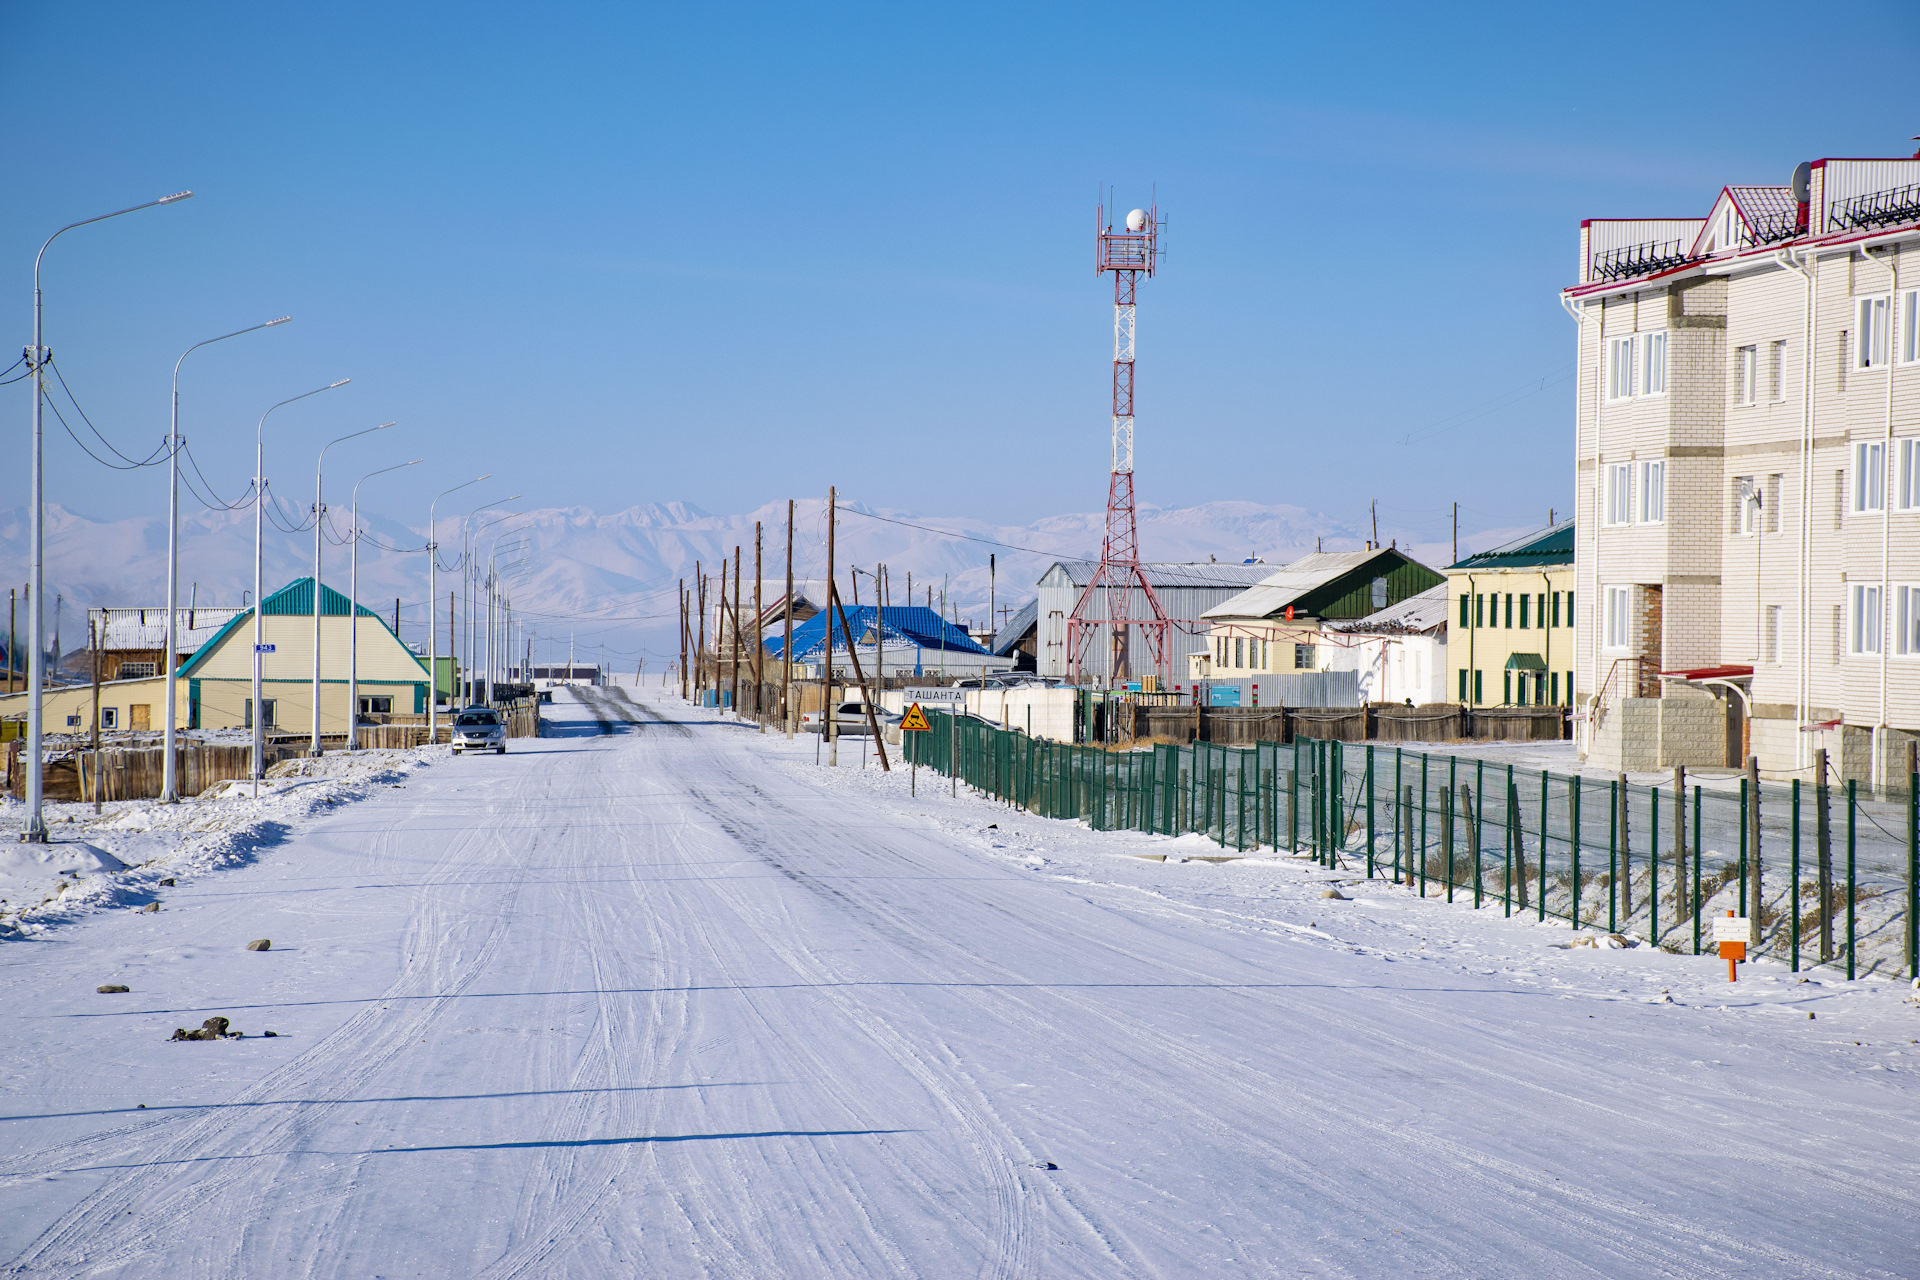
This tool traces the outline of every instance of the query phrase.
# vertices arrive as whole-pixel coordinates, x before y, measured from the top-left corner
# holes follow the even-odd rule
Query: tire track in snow
[[[262,1174],[260,1159],[284,1158],[298,1148],[297,1140],[342,1102],[350,1101],[372,1075],[420,1039],[420,1035],[484,969],[513,920],[513,904],[524,881],[525,859],[515,859],[496,832],[481,826],[454,839],[435,867],[434,878],[418,890],[401,972],[385,991],[313,1047],[213,1108],[168,1124],[177,1130],[155,1150],[149,1145],[154,1126],[114,1135],[100,1135],[34,1154],[36,1165],[52,1157],[64,1166],[134,1161],[48,1227],[11,1262],[15,1270],[74,1264],[106,1254],[116,1267],[150,1255],[157,1243],[148,1220],[168,1224],[244,1184],[254,1187],[249,1213],[263,1202],[272,1173]],[[491,845],[521,877],[508,886],[471,884],[472,845]],[[246,1275],[232,1252],[222,1261],[207,1254],[210,1238],[197,1241],[201,1275]],[[394,826],[380,837],[384,849],[401,837]],[[143,1207],[134,1224],[126,1223],[129,1203]],[[211,1161],[226,1165],[195,1176],[197,1166]],[[258,1217],[236,1215],[231,1221],[258,1222]],[[483,909],[469,900],[493,898]],[[324,824],[307,838],[325,835]]]

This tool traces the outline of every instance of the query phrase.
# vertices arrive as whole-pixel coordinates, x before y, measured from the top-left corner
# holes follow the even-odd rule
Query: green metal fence
[[[1048,818],[1083,821],[1093,828],[1175,835],[1198,833],[1235,852],[1284,851],[1306,856],[1329,868],[1403,884],[1422,895],[1629,936],[1672,951],[1695,954],[1711,949],[1710,916],[1759,916],[1758,949],[1795,969],[1833,964],[1850,977],[1872,972],[1915,975],[1920,956],[1913,923],[1920,915],[1920,774],[1912,775],[1903,801],[1878,801],[1859,796],[1853,783],[1762,785],[1754,795],[1743,776],[1693,780],[1677,797],[1673,788],[1526,769],[1481,758],[1306,738],[1242,747],[1197,743],[1121,751],[1040,740],[969,717],[929,712],[930,731],[905,735],[908,761],[955,778],[981,793]]]

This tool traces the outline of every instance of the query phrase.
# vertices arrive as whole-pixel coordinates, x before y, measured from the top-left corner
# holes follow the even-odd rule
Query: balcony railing
[[[1920,183],[1865,194],[1835,203],[1829,209],[1828,230],[1869,229],[1920,221]]]
[[[1652,241],[1597,253],[1592,256],[1590,278],[1595,281],[1610,281],[1652,274],[1684,265],[1693,260],[1684,247],[1685,242],[1676,239],[1671,241]]]

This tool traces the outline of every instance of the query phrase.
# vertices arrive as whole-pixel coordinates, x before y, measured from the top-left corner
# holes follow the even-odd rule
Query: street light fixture
[[[177,804],[177,683],[174,677],[177,643],[178,517],[178,455],[182,442],[179,432],[179,373],[186,356],[204,346],[291,321],[291,315],[282,317],[198,343],[188,348],[177,361],[173,373],[169,440],[169,499],[166,653],[162,668],[166,681],[161,804]]]
[[[323,597],[322,574],[322,555],[325,508],[322,490],[324,455],[332,447],[347,440],[390,428],[396,422],[390,421],[342,436],[323,446],[316,463],[316,480],[313,592],[313,667],[310,757],[319,757],[324,753],[321,744],[321,694],[322,690],[321,627]],[[356,629],[351,612],[349,616],[349,631]],[[355,709],[350,707],[350,724]]]
[[[358,605],[357,600],[357,547],[360,534],[357,515],[357,492],[362,483],[378,475],[416,465],[424,459],[417,458],[408,462],[374,471],[362,477],[353,487],[350,508],[350,539],[349,648],[349,682],[348,697],[349,717],[346,747],[349,752],[357,749],[357,719],[358,715],[357,670]],[[431,624],[431,612],[429,608],[429,624]],[[396,614],[396,641],[398,619]]]
[[[278,408],[347,384],[352,379],[340,379],[328,385],[275,404],[262,415],[256,430],[256,470],[253,499],[256,508],[255,571],[253,615],[254,626],[251,717],[253,728],[251,762],[254,797],[258,796],[260,779],[264,771],[264,736],[265,710],[262,698],[264,638],[263,623],[263,528],[266,497],[263,442],[265,420]]]
[[[430,505],[427,550],[429,557],[429,589],[426,614],[428,636],[430,687],[428,702],[428,745],[437,743],[437,710],[438,688],[437,649],[437,627],[434,620],[434,610],[436,606],[436,568],[438,544],[435,538],[435,511],[438,500],[453,492],[490,478],[493,473],[488,473],[455,486],[437,495]],[[453,638],[450,629],[450,645]]]
[[[44,533],[43,430],[44,368],[51,356],[43,341],[42,259],[50,244],[66,231],[136,211],[191,198],[192,191],[183,191],[138,205],[68,224],[49,236],[36,255],[33,274],[33,337],[26,355],[33,377],[33,404],[31,422],[30,497],[32,509],[29,534],[31,564],[28,607],[31,646],[28,683],[29,701],[29,730],[26,793],[28,812],[21,840],[45,844],[50,836],[43,815],[44,767],[43,755],[44,643]]]

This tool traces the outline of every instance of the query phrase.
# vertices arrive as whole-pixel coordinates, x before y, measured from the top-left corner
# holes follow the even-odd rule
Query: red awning
[[[1749,665],[1723,665],[1714,667],[1677,671],[1662,671],[1658,675],[1693,681],[1709,679],[1733,679],[1748,678],[1753,675],[1753,667]]]

